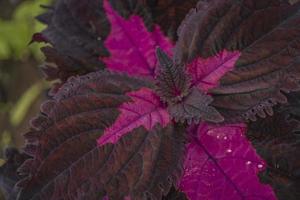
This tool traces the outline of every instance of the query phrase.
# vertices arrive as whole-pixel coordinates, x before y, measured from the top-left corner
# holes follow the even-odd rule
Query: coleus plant
[[[41,113],[31,121],[31,130],[24,135],[27,143],[23,151],[29,156],[13,175],[14,189],[9,188],[10,198],[23,200],[32,199],[138,199],[188,199],[192,200],[213,199],[298,199],[297,187],[299,180],[299,163],[293,154],[299,153],[299,137],[294,133],[298,130],[297,100],[299,93],[285,94],[299,90],[299,66],[300,5],[278,0],[240,0],[179,1],[99,0],[58,0],[54,6],[37,18],[48,25],[47,29],[35,35],[33,39],[46,42],[52,45],[43,48],[47,62],[43,68],[48,80],[61,80],[52,89],[49,99],[41,107]],[[279,165],[286,173],[278,173]],[[9,162],[6,167],[11,163],[18,167],[21,163]],[[263,182],[257,176],[260,171]]]

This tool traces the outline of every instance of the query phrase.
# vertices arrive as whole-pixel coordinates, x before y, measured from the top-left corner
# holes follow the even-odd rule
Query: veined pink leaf
[[[162,104],[159,97],[150,89],[146,88],[143,88],[137,91],[127,93],[127,96],[131,97],[132,102],[123,103],[119,108],[121,113],[113,125],[105,130],[103,135],[98,139],[98,144],[101,146],[108,143],[116,143],[119,139],[119,138],[128,133],[134,129],[140,126],[144,126],[147,130],[151,130],[159,122],[164,128],[170,121],[170,117],[166,109]]]
[[[226,73],[234,68],[236,62],[240,56],[242,54],[238,51],[230,52],[226,50],[223,50],[223,51],[216,55],[212,57],[206,58],[199,57],[195,59],[190,63],[187,65],[187,69],[190,74],[192,78],[192,83],[200,89],[206,91],[217,86],[219,82],[219,81]]]
[[[111,55],[107,59],[107,57],[102,58],[109,70],[116,71],[125,72],[131,75],[154,77],[157,61],[155,51],[157,46],[159,46],[170,55],[173,46],[170,40],[165,37],[158,26],[155,26],[153,32],[149,32],[145,26],[141,17],[134,15],[126,19],[122,17],[115,11],[113,9],[107,0],[104,0],[104,8],[111,25],[111,31],[105,42],[105,46],[109,51]]]
[[[257,174],[265,168],[265,163],[256,153],[244,135],[246,128],[244,124],[235,124],[218,127],[202,123],[193,130],[189,130],[191,134],[194,134],[191,142],[187,147],[187,155],[184,166],[185,170],[183,178],[179,184],[181,189],[186,193],[190,200],[201,200],[205,199],[214,200],[240,200],[244,199],[251,200],[262,200],[260,199],[271,200],[276,199],[271,187],[260,183]]]

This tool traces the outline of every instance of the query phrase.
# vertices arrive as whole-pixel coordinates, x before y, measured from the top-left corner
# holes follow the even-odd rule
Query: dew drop
[[[262,164],[258,164],[258,168],[261,168],[259,169],[263,168],[263,165]]]
[[[251,161],[247,161],[246,164],[249,165],[251,164]]]
[[[233,151],[231,149],[227,149],[226,151],[227,153],[231,153]]]

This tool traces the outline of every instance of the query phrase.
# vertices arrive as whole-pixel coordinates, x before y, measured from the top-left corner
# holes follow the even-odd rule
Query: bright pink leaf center
[[[121,113],[113,125],[105,130],[103,135],[98,139],[98,144],[102,146],[103,145],[109,143],[115,143],[124,135],[136,128],[143,126],[148,130],[151,130],[157,123],[161,124],[164,128],[170,121],[170,117],[167,111],[160,101],[160,99],[151,89],[143,88],[137,91],[126,93],[132,100],[132,102],[127,102],[122,104],[119,108]]]
[[[258,156],[245,136],[246,127],[242,124],[229,125],[217,127],[218,126],[212,126],[202,123],[195,130],[191,130],[189,134],[195,134],[190,144],[187,145],[187,154],[184,166],[184,175],[178,186],[186,193],[190,200],[201,200],[205,199],[214,200],[240,200],[244,199],[251,200],[272,200],[276,199],[271,187],[260,183],[257,176],[258,172],[264,170],[265,164],[263,160]]]
[[[114,71],[124,72],[134,76],[147,76],[153,78],[155,74],[155,70],[157,65],[157,61],[155,51],[157,46],[158,46],[170,55],[172,54],[171,50],[174,46],[169,39],[165,37],[159,27],[160,26],[154,26],[153,32],[149,32],[145,26],[141,17],[134,15],[130,16],[129,19],[125,19],[118,14],[111,6],[107,0],[104,0],[104,8],[111,26],[111,30],[109,35],[105,41],[105,45],[111,55],[108,57],[101,58],[106,64],[108,69]]]
[[[238,59],[241,53],[237,51],[231,52],[224,50],[223,51],[212,57],[210,57],[206,59],[199,57],[197,58],[187,65],[187,70],[192,77],[192,82],[194,86],[196,86],[203,91],[208,91],[208,90],[217,86],[221,77],[225,75],[226,73],[234,68],[235,64]]]

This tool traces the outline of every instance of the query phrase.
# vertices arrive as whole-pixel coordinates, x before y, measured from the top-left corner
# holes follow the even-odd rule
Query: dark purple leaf
[[[288,100],[288,105],[286,105],[280,108],[280,112],[282,112],[286,114],[289,114],[291,117],[292,118],[297,120],[300,121],[300,92],[295,92],[287,94]],[[299,132],[299,129],[298,130]]]
[[[299,135],[286,132],[280,133],[285,136],[278,137],[278,136],[272,139],[258,140],[257,139],[252,141],[253,145],[256,149],[259,155],[265,160],[267,164],[267,168],[264,172],[260,174],[260,178],[263,183],[270,184],[273,188],[279,200],[283,200],[287,199],[292,200],[296,200],[300,198],[299,186],[300,184],[300,164],[299,160],[300,144],[300,140]],[[250,136],[254,135],[253,130],[249,130],[249,134]],[[268,135],[273,134],[274,133],[263,132]]]
[[[166,195],[168,196],[163,197],[162,200],[188,200],[188,199],[184,193],[174,187],[172,187],[168,194]]]
[[[46,13],[38,17],[39,20],[47,25],[47,28],[35,37],[32,39],[39,41],[46,41],[52,45],[52,47],[47,47],[42,49],[46,57],[47,62],[43,69],[48,79],[52,80],[59,79],[64,82],[66,79],[74,74],[79,75],[98,70],[103,69],[104,63],[99,60],[99,56],[107,56],[109,55],[104,46],[103,41],[109,33],[110,27],[102,7],[102,0],[88,0],[84,1],[74,0],[58,0],[53,7],[49,7]],[[55,70],[57,74],[50,73]]]
[[[233,70],[227,73],[220,81],[220,86],[215,88],[210,91],[214,98],[213,104],[228,121],[233,121],[245,119],[256,120],[256,115],[263,117],[271,113],[272,106],[278,103],[285,103],[286,99],[281,91],[290,91],[299,90],[299,60],[297,57],[300,55],[299,47],[300,23],[300,17],[299,4],[290,5],[287,1],[275,0],[266,0],[258,1],[252,0],[246,1],[224,0],[212,0],[202,4],[198,8],[191,11],[184,21],[179,29],[179,40],[176,47],[176,52],[175,59],[180,63],[189,63],[196,59],[200,56],[205,58],[213,56],[225,49],[231,51],[240,51],[241,55]]]
[[[0,167],[0,185],[1,191],[5,193],[4,194],[7,200],[12,200],[16,199],[17,193],[17,188],[15,188],[15,185],[23,176],[18,173],[17,170],[25,160],[29,158],[26,154],[21,153],[15,148],[9,148],[5,150],[5,154],[6,160],[4,164]]]
[[[278,107],[273,115],[266,118],[262,118],[257,120],[257,121],[249,123],[249,129],[248,133],[247,133],[250,140],[254,142],[258,142],[266,140],[271,140],[275,138],[283,137],[291,134],[300,128],[300,124],[298,120],[294,119],[293,117],[289,117],[289,113],[285,112],[280,112]]]
[[[200,119],[205,121],[218,123],[224,121],[224,119],[220,113],[213,107],[209,105],[213,100],[212,97],[205,94],[196,88],[193,88],[188,96],[186,97],[180,102],[173,104],[169,105],[168,109],[170,114],[176,121],[180,121],[182,122],[186,121],[190,124],[193,122],[198,124],[200,120]]]
[[[120,112],[118,108],[125,102],[129,102],[131,98],[125,95],[144,87],[150,87],[145,81],[131,78],[121,75],[110,74],[105,72],[98,72],[69,80],[57,93],[53,98],[42,105],[40,116],[31,121],[32,130],[24,135],[28,143],[24,150],[34,156],[22,165],[19,171],[29,175],[17,184],[22,188],[19,196],[19,200],[36,199],[79,199],[98,200],[106,196],[114,200],[123,200],[124,196],[129,196],[133,199],[140,199],[148,197],[155,200],[160,200],[163,195],[167,195],[172,185],[176,183],[181,174],[184,150],[184,128],[178,125],[169,125],[164,128],[158,125],[148,131],[142,126],[132,129],[130,133],[123,137],[114,145],[108,144],[101,147],[97,145],[97,139],[103,134],[104,130],[116,121]]]
[[[278,199],[283,200],[287,199],[296,200],[300,198],[300,194],[298,189],[300,184],[300,174],[299,176],[300,169],[299,154],[300,150],[299,129],[300,125],[299,118],[299,105],[300,107],[299,98],[299,93],[287,94],[289,105],[287,106],[282,106],[276,109],[273,116],[263,119],[259,119],[255,122],[250,123],[247,135],[260,156],[266,161],[267,165],[266,171],[263,172],[260,176],[262,181],[271,185],[276,193]]]
[[[35,33],[32,37],[32,39],[29,44],[32,44],[34,42],[43,42],[47,43],[49,41],[42,35],[44,34],[39,33]]]

